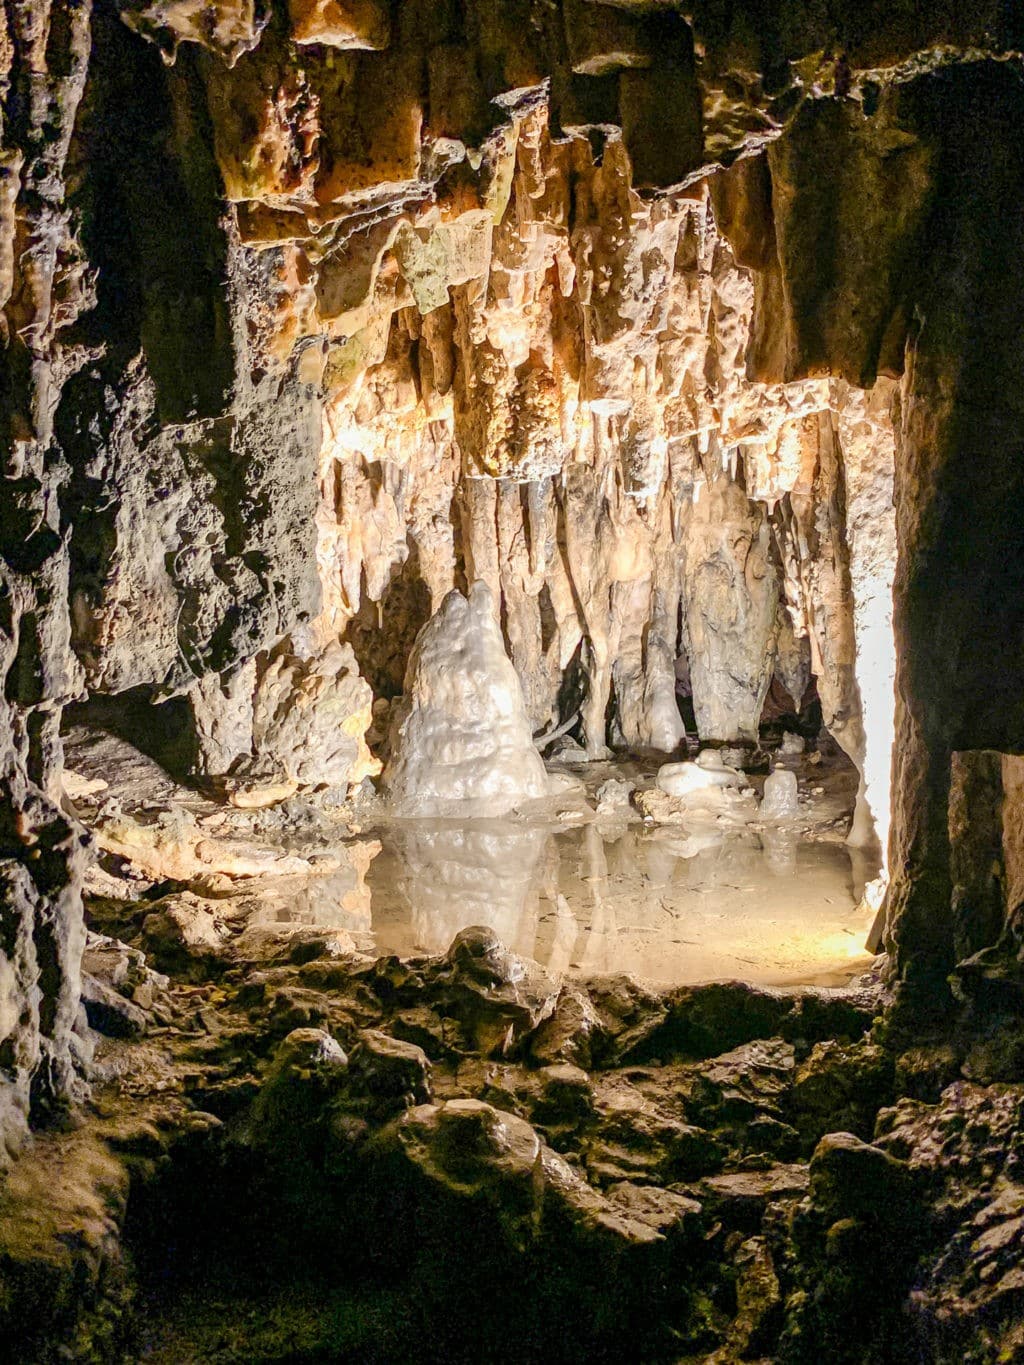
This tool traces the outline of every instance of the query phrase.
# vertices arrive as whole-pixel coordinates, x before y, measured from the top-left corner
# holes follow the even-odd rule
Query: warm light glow
[[[865,795],[882,849],[883,871],[886,864],[889,827],[892,754],[894,739],[894,687],[896,656],[892,624],[891,574],[884,573],[867,581],[867,591],[859,591],[855,616],[857,648],[857,678],[861,695],[865,741],[864,775]]]

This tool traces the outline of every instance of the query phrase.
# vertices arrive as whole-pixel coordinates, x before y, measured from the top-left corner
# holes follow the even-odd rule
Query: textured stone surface
[[[805,638],[827,724],[858,764],[881,827],[888,738],[888,584],[895,581],[897,738],[889,939],[901,977],[938,996],[957,951],[948,798],[953,752],[1020,749],[1022,615],[1019,430],[1021,307],[1020,7],[998,0],[970,6],[709,6],[559,4],[301,3],[267,14],[243,0],[101,6],[18,0],[5,21],[0,67],[5,109],[0,175],[3,438],[0,637],[3,1131],[14,1143],[29,1111],[58,1115],[74,1092],[71,1031],[77,1011],[84,833],[60,801],[60,709],[83,692],[196,697],[192,738],[211,774],[248,755],[269,787],[354,781],[372,765],[361,745],[366,703],[341,641],[377,693],[396,694],[415,634],[453,588],[489,584],[532,729],[571,722],[591,758],[610,742],[669,751],[682,739],[670,702],[683,653],[704,737],[751,739],[775,668],[784,602],[790,679]],[[898,572],[887,493],[894,427]]]
[[[884,1019],[865,1043],[849,1042],[869,1025],[877,991],[757,991],[735,983],[656,993],[623,976],[573,984],[549,1008],[536,971],[483,929],[461,934],[444,956],[402,961],[272,947],[225,943],[203,984],[163,980],[142,1037],[97,1041],[96,1062],[107,1076],[75,1133],[45,1136],[3,1188],[0,1251],[8,1294],[0,1304],[0,1326],[26,1358],[54,1361],[68,1345],[83,1358],[261,1358],[286,1350],[412,1359],[473,1358],[573,1361],[580,1352],[671,1360],[680,1352],[723,1363],[740,1358],[850,1361],[1011,1355],[1019,1335],[1021,1056],[1013,1080],[965,1082],[962,1072],[1001,1030],[979,1017],[939,1048],[905,1051]],[[110,939],[90,941],[86,962],[121,991],[148,970],[138,951]],[[490,1023],[504,1019],[522,1045],[494,1053]],[[545,1048],[571,1044],[578,1061],[547,1061]],[[863,1284],[875,1273],[871,1315],[863,1314]]]
[[[519,680],[505,652],[493,600],[487,586],[481,581],[472,586],[467,599],[455,590],[445,598],[436,616],[420,631],[410,657],[403,700],[393,715],[389,760],[382,779],[389,798],[401,809],[416,814],[443,814],[460,807],[480,815],[503,814],[518,804],[545,797],[550,789],[543,764],[533,744]]]
[[[259,670],[244,670],[225,687],[216,676],[202,679],[193,690],[192,705],[199,749],[199,768],[210,777],[230,774],[233,779],[268,779],[292,786],[285,796],[300,787],[357,785],[364,777],[379,772],[380,764],[369,752],[364,738],[372,720],[372,691],[361,676],[351,646],[333,641],[306,658],[293,652],[287,639]]]

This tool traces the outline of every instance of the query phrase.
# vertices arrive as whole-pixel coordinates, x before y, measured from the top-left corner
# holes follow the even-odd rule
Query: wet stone
[[[708,1177],[686,1191],[701,1201],[707,1214],[720,1220],[730,1227],[757,1228],[770,1202],[802,1199],[808,1193],[809,1177],[807,1166],[786,1163],[772,1166],[762,1171],[739,1171]]]
[[[910,1167],[877,1146],[864,1142],[851,1133],[831,1133],[822,1139],[815,1150],[810,1165],[810,1189],[815,1206],[833,1220],[848,1217],[865,1218],[897,1225],[907,1216],[908,1208],[913,1206],[918,1186]]]
[[[327,1101],[340,1092],[347,1082],[347,1057],[339,1043],[325,1030],[301,1027],[288,1034],[277,1047],[265,1079],[257,1095],[252,1112],[252,1130],[256,1144],[275,1147],[283,1143],[286,1147],[309,1136],[310,1126],[322,1119]]]
[[[580,1068],[567,1063],[563,1063],[544,1068],[536,1075],[541,1087],[540,1096],[533,1109],[533,1120],[543,1126],[559,1126],[574,1127],[592,1115],[594,1108],[594,1099],[588,1074]]]
[[[813,1142],[830,1129],[846,1128],[864,1138],[871,1138],[877,1112],[891,1098],[893,1083],[893,1059],[879,1046],[864,1040],[849,1047],[833,1040],[817,1044],[798,1070],[793,1082],[790,1117],[806,1141]]]
[[[739,1139],[741,1147],[748,1152],[768,1154],[781,1161],[793,1161],[799,1157],[801,1150],[801,1140],[799,1132],[790,1125],[761,1113],[743,1128]]]
[[[587,983],[587,993],[597,1016],[599,1026],[592,1039],[591,1048],[595,1065],[608,1067],[622,1063],[651,1043],[668,1014],[664,998],[653,993],[629,976],[596,977]]]
[[[451,969],[438,980],[441,986],[440,1005],[444,1012],[458,1021],[475,1050],[486,1056],[506,1055],[551,1013],[558,997],[559,986],[534,963],[511,954],[490,929],[476,927],[462,931],[456,938],[445,958]]]
[[[609,1198],[626,1210],[634,1218],[653,1227],[660,1235],[683,1234],[694,1238],[699,1235],[702,1206],[698,1201],[672,1190],[661,1187],[622,1182],[609,1187],[606,1192]]]
[[[585,988],[575,983],[566,983],[560,991],[552,1012],[538,1027],[529,1039],[529,1052],[532,1059],[539,1063],[553,1064],[563,1062],[586,1068],[592,1064],[594,1031],[601,1029],[601,1020]]]
[[[318,1029],[328,1023],[330,1014],[327,1002],[318,993],[295,987],[283,987],[273,993],[268,1023],[271,1030],[280,1035],[286,1035],[297,1029],[309,1028]]]
[[[627,1179],[644,1179],[666,1183],[695,1177],[721,1168],[725,1153],[724,1147],[713,1134],[664,1112],[637,1093],[634,1097],[616,1096],[614,1105],[601,1101],[602,1114],[596,1130],[586,1138],[584,1157],[589,1177],[603,1184]]]
[[[751,1120],[760,1114],[780,1119],[784,1100],[796,1072],[793,1046],[777,1038],[745,1044],[721,1056],[700,1070],[695,1077],[687,1108],[693,1120],[710,1125]]]

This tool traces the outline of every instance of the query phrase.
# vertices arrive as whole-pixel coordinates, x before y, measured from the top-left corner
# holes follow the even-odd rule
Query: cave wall
[[[78,357],[62,344],[62,332],[89,300],[85,264],[68,229],[64,179],[68,149],[89,63],[89,12],[84,6],[16,5],[6,13],[0,69],[4,111],[0,206],[0,292],[3,344],[0,365],[3,489],[0,523],[0,783],[0,1165],[22,1139],[31,1109],[37,1119],[56,1115],[71,1101],[75,1087],[69,1039],[78,1004],[78,973],[84,937],[80,889],[86,834],[57,804],[61,763],[60,709],[80,688],[80,668],[70,647],[69,588],[70,558],[59,498],[69,475],[68,459],[53,443],[53,413],[63,383]]]
[[[332,348],[327,364],[318,554],[324,593],[323,629],[352,639],[364,668],[401,690],[401,670],[378,662],[401,633],[407,640],[452,587],[482,577],[502,603],[506,637],[538,730],[557,721],[566,668],[583,648],[584,738],[594,753],[613,737],[635,747],[673,750],[682,734],[671,708],[675,659],[686,653],[702,738],[753,741],[775,659],[780,555],[808,565],[818,556],[817,532],[784,552],[785,527],[773,529],[768,510],[792,495],[812,526],[826,491],[815,471],[834,425],[829,414],[855,407],[846,388],[823,379],[773,385],[749,382],[744,374],[755,289],[750,271],[737,265],[703,190],[645,200],[635,191],[622,142],[610,139],[598,164],[586,142],[553,142],[543,107],[514,124],[506,208],[481,259],[486,275],[453,285],[449,257],[436,264],[428,313],[410,306],[401,267],[371,301],[381,358],[344,371],[355,336]],[[834,679],[830,721],[841,731],[848,711],[859,715],[852,675],[854,648],[844,507],[834,517],[846,578],[796,590],[790,613],[799,636],[816,635],[816,672]],[[885,475],[893,457],[885,399],[880,389],[872,417],[848,445]],[[889,541],[883,500],[867,513],[876,542]],[[822,603],[845,620],[835,643]],[[370,304],[362,302],[346,329],[361,323]],[[423,587],[417,597],[408,592],[411,572]],[[843,454],[821,457],[836,470]]]
[[[301,767],[310,751],[277,717],[281,698],[320,692],[352,715],[366,711],[352,659],[383,689],[396,684],[405,645],[378,655],[372,620],[405,642],[449,586],[482,577],[501,599],[504,631],[535,723],[552,716],[566,672],[580,662],[583,737],[592,753],[607,743],[608,696],[618,697],[617,736],[638,745],[667,743],[664,702],[672,653],[689,647],[695,684],[723,655],[694,584],[707,577],[729,614],[749,612],[762,643],[743,675],[751,709],[771,667],[774,594],[830,687],[831,722],[853,753],[863,749],[858,716],[884,705],[885,683],[867,700],[851,658],[884,616],[891,557],[885,529],[890,380],[904,372],[896,423],[898,762],[894,804],[892,934],[901,973],[934,976],[952,960],[947,786],[953,749],[1021,747],[1021,522],[1011,514],[1019,479],[1020,243],[1019,60],[1024,23],[1015,4],[692,6],[468,2],[181,6],[17,0],[5,10],[0,48],[0,373],[4,474],[0,528],[0,887],[0,1059],[4,1141],[71,1099],[85,834],[59,805],[60,707],[86,690],[194,694],[207,772],[242,761]],[[719,497],[736,531],[724,563],[705,513]],[[367,767],[359,744],[338,763]]]
[[[1013,754],[1021,749],[1022,586],[1024,531],[1017,513],[1022,478],[1020,408],[1024,339],[1019,283],[1024,230],[1012,206],[1024,178],[1024,155],[1009,130],[1018,126],[1022,111],[1020,84],[1012,69],[986,63],[976,68],[942,72],[921,90],[916,120],[937,143],[937,192],[928,232],[928,270],[921,270],[897,431],[896,498],[899,555],[895,594],[897,638],[903,643],[897,679],[898,762],[908,773],[897,785],[892,850],[903,872],[891,910],[897,958],[904,973],[933,979],[952,966],[948,844],[938,806],[950,782],[950,754],[959,749],[994,749]],[[914,782],[913,774],[926,772],[930,780]]]

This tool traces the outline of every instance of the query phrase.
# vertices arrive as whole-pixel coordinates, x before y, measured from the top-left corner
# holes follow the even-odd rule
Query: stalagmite
[[[691,514],[684,550],[684,592],[688,658],[698,730],[702,740],[756,742],[763,702],[772,677],[778,588],[776,575],[769,553],[768,529],[762,512],[727,475],[717,475]]]
[[[785,820],[797,817],[800,813],[797,778],[794,773],[783,768],[776,768],[766,779],[760,810],[761,817],[766,820]]]
[[[390,756],[382,777],[385,791],[398,810],[411,815],[437,814],[460,808],[476,815],[502,815],[521,803],[547,796],[550,785],[533,741],[518,678],[506,654],[491,593],[483,582],[476,582],[466,598],[456,590],[447,595],[436,614],[421,631],[409,659],[403,698],[392,719]]]
[[[256,793],[285,787],[350,786],[381,770],[366,746],[365,736],[372,719],[373,692],[361,676],[351,645],[334,640],[300,655],[288,639],[266,659],[223,683],[215,677],[200,681],[192,690],[191,700],[202,774],[212,778],[230,778],[243,804],[250,788],[254,799],[247,804],[260,804]]]

